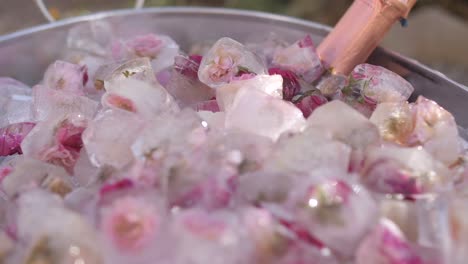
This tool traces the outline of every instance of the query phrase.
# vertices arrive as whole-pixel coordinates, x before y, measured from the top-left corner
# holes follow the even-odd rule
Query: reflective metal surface
[[[228,36],[242,42],[259,40],[265,37],[271,31],[289,41],[293,41],[301,37],[305,34],[310,34],[318,44],[331,28],[319,24],[289,17],[257,12],[211,8],[154,8],[140,10],[126,10],[107,12],[60,21],[55,23],[36,27],[4,36],[0,36],[0,76],[10,76],[31,85],[39,81],[47,65],[60,57],[66,42],[67,31],[72,27],[78,24],[99,20],[106,20],[112,24],[117,35],[124,37],[141,33],[155,32],[169,35],[177,41],[183,49],[187,50],[191,44],[208,40],[212,41],[224,36]],[[468,88],[447,78],[442,74],[432,70],[417,62],[390,51],[379,48],[372,55],[368,62],[384,66],[398,73],[411,82],[415,88],[414,98],[420,95],[433,99],[454,114],[458,124],[464,128],[468,128]]]

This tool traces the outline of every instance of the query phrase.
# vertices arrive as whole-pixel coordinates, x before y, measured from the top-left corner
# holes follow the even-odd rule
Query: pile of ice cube
[[[114,38],[104,24],[86,24],[70,30],[65,61],[56,61],[46,69],[43,80],[32,88],[10,78],[0,78],[0,156],[4,157],[0,167],[0,264],[244,264],[253,263],[292,264],[330,264],[345,263],[370,264],[464,264],[468,256],[468,166],[466,154],[453,116],[435,102],[423,97],[408,103],[413,88],[406,80],[384,68],[368,64],[358,65],[350,76],[332,75],[333,70],[323,68],[310,36],[289,45],[275,39],[244,45],[230,38],[222,38],[208,48],[199,48],[197,53],[184,54],[170,37],[151,33],[126,39]]]

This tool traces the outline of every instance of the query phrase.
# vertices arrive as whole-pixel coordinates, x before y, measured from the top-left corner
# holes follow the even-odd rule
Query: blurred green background
[[[402,28],[397,24],[383,42],[383,46],[391,49],[418,60],[446,74],[457,81],[468,85],[468,0],[419,0],[410,17],[408,28]],[[167,6],[212,6],[256,10],[293,16],[330,25],[334,25],[352,2],[352,0],[146,0],[146,7]],[[32,0],[0,0],[0,35],[46,22]],[[58,19],[111,9],[131,8],[134,4],[133,0],[44,0],[52,14]]]

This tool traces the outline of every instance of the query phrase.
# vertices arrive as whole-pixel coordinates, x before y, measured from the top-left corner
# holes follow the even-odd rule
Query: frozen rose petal
[[[226,113],[226,129],[236,129],[268,137],[274,140],[278,139],[281,134],[288,131],[298,131],[302,129],[305,124],[302,113],[293,105],[280,99],[271,96],[258,90],[244,88],[237,93],[231,107]]]
[[[259,57],[235,40],[228,38],[222,38],[215,43],[207,54],[203,57],[198,74],[199,79],[204,83],[213,88],[214,88],[227,83],[241,71],[246,70],[251,73],[258,74],[266,74],[266,67]]]
[[[310,36],[307,36],[303,39],[298,41],[292,45],[286,48],[282,49],[276,51],[273,60],[273,65],[285,68],[294,72],[298,75],[302,77],[306,82],[310,83],[317,79],[321,74],[324,70],[321,63],[320,59],[317,54],[314,47]]]
[[[73,50],[77,50],[86,52],[86,53],[100,56],[105,57],[109,55],[109,51],[108,47],[113,37],[113,31],[112,27],[109,23],[102,21],[94,21],[86,23],[73,27],[68,33],[67,40],[67,45],[68,49]]]
[[[67,171],[72,172],[79,155],[82,146],[81,135],[86,126],[86,121],[83,117],[78,115],[67,119],[57,119],[43,122],[39,122],[22,143],[22,148],[25,155],[31,157],[60,166],[64,167]]]
[[[204,111],[219,112],[220,110],[217,100],[210,100],[202,102],[196,104],[194,108],[196,112],[200,111]]]
[[[414,89],[410,83],[395,73],[382,67],[369,64],[361,64],[356,66],[351,74],[351,85],[356,86],[358,90],[360,90],[362,96],[377,103],[388,102],[402,102],[408,100]]]
[[[16,154],[21,154],[22,152],[21,148],[21,144],[23,140],[35,126],[35,123],[20,123],[16,124],[13,124],[6,127],[0,129],[0,156],[6,156]]]
[[[324,104],[328,103],[328,100],[322,95],[317,91],[313,91],[311,92],[307,92],[302,95],[297,99],[293,102],[302,112],[305,118],[307,118],[311,115],[314,110]]]
[[[280,69],[281,68],[270,68],[269,71],[269,75],[273,75],[277,74],[282,76],[283,80],[283,99],[286,100],[291,101],[292,99],[301,89],[300,82],[299,84],[298,78],[292,71]]]

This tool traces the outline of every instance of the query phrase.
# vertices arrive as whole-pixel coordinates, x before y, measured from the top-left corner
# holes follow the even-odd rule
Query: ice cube
[[[437,159],[441,161],[448,166],[452,165],[461,156],[462,148],[457,126],[454,117],[448,111],[444,109],[435,102],[424,97],[420,96],[414,106],[414,129],[409,139],[409,145],[421,145]]]
[[[372,145],[380,144],[380,136],[377,127],[373,124],[365,117],[355,110],[341,101],[335,100],[317,108],[307,120],[308,126],[328,132],[332,134],[334,138],[349,145],[354,149],[364,149]]]
[[[369,188],[375,191],[383,193],[400,194],[411,197],[418,194],[445,190],[452,187],[454,179],[449,170],[441,163],[436,160],[426,151],[422,147],[406,148],[390,145],[371,149],[367,154],[363,170],[362,171],[363,180]]]
[[[414,89],[410,83],[395,73],[383,67],[369,64],[361,64],[356,66],[351,74],[350,85],[357,88],[363,97],[377,103],[388,102],[403,102],[409,99],[410,95],[413,93]]]
[[[40,261],[44,261],[62,263],[74,263],[79,260],[89,263],[102,263],[100,249],[95,231],[80,215],[64,207],[62,201],[55,196],[39,190],[32,190],[21,195],[18,201],[18,236],[26,243],[28,250],[25,257],[33,263]],[[40,221],[45,217],[49,221]]]
[[[198,74],[200,81],[213,88],[216,88],[230,82],[232,78],[237,76],[240,73],[266,74],[267,71],[263,61],[255,54],[240,43],[230,38],[222,38],[215,43],[207,54],[203,58]]]
[[[201,131],[202,140],[205,138],[204,133],[205,128],[202,124],[202,120],[192,109],[185,109],[176,114],[167,114],[156,117],[150,122],[146,123],[143,129],[132,147],[133,152],[136,157],[144,157],[145,155],[149,155],[154,151],[161,148],[170,148],[174,149],[179,147],[184,148],[192,143],[198,144],[198,140],[191,142],[190,138],[193,133],[197,131]]]
[[[293,209],[298,220],[298,223],[306,227],[308,231],[330,248],[341,255],[349,257],[353,256],[354,252],[357,247],[359,242],[370,230],[377,220],[378,213],[376,205],[369,193],[361,186],[347,182],[344,178],[352,178],[348,175],[340,175],[339,173],[324,179],[319,179],[324,175],[319,173],[314,177],[299,183],[299,186],[295,190],[291,192],[288,203]],[[353,219],[352,223],[347,219]]]
[[[164,246],[167,227],[165,225],[165,213],[160,203],[160,197],[153,194],[141,193],[136,196],[125,195],[116,198],[107,206],[100,208],[100,218],[99,225],[104,244],[106,261],[110,263],[147,263],[153,261],[158,257],[158,251],[161,255]]]
[[[1,185],[3,191],[10,197],[11,197],[24,191],[34,187],[41,187],[59,195],[63,196],[73,189],[73,185],[67,173],[63,168],[32,159],[23,157],[17,161],[12,171],[2,180]]]
[[[174,100],[164,88],[158,84],[152,85],[142,81],[134,79],[125,79],[118,82],[114,81],[109,85],[109,89],[103,96],[101,100],[103,106],[113,109],[120,109],[133,112],[146,119],[150,119],[160,114],[174,112],[178,111],[178,107]]]
[[[387,219],[382,219],[378,225],[375,228],[372,233],[367,236],[360,244],[356,254],[356,264],[371,264],[380,263],[384,264],[399,263],[408,263],[421,264],[425,263],[418,254],[418,253],[406,239],[402,233],[395,224]]]
[[[457,264],[463,264],[466,260],[468,256],[468,252],[466,250],[468,246],[468,220],[467,199],[465,195],[459,195],[458,197],[454,197],[450,202],[449,207],[450,229],[451,236],[450,236],[452,243],[451,254],[452,258],[450,263]]]
[[[306,82],[310,83],[314,81],[321,75],[324,70],[319,57],[316,51],[311,37],[308,35],[304,38],[296,42],[290,46],[282,49],[277,50],[274,55],[272,63],[275,66],[281,67],[292,71],[303,78]]]
[[[250,37],[253,37],[246,42],[246,47],[253,51],[265,61],[269,65],[271,64],[275,53],[278,50],[286,47],[290,44],[273,32],[269,32],[267,36],[261,36],[256,34]]]
[[[241,223],[239,217],[232,212],[224,211],[219,211],[211,213],[198,209],[189,209],[176,214],[172,227],[179,250],[174,255],[174,259],[171,263],[181,264],[186,263],[200,264],[210,262],[208,263],[219,264],[250,263],[250,259],[254,248],[250,240],[247,239],[247,235],[245,227]]]
[[[127,111],[116,109],[108,109],[99,113],[94,120],[90,121],[87,128],[82,135],[83,142],[86,150],[90,157],[92,163],[96,166],[100,167],[106,165],[112,166],[116,168],[122,168],[132,161],[133,157],[130,147],[139,135],[143,126],[143,121],[135,114]]]
[[[199,63],[187,57],[179,55],[175,60],[174,70],[172,71],[170,80],[165,87],[172,96],[174,96],[181,106],[188,106],[199,102],[208,100],[214,97],[214,91],[210,87],[199,81],[197,76]]]
[[[86,85],[88,78],[87,70],[86,66],[82,66],[70,63],[63,61],[54,61],[47,69],[44,75],[44,81],[43,85],[51,89],[58,90],[77,95],[84,95],[84,85]]]
[[[81,186],[87,186],[97,180],[100,172],[96,166],[92,164],[88,154],[85,148],[82,148],[77,159],[73,170],[73,174],[74,182]]]
[[[77,50],[84,51],[87,53],[100,56],[105,57],[110,55],[110,51],[108,47],[113,37],[113,30],[111,24],[107,22],[101,21],[94,21],[90,22],[87,22],[74,27],[68,32],[67,41],[67,47],[72,50]]]
[[[303,133],[291,136],[280,140],[277,146],[270,157],[266,162],[265,167],[270,168],[274,171],[287,172],[305,173],[322,168],[344,172],[348,170],[350,160],[351,148],[343,143],[333,140],[325,135],[319,129],[309,129]]]
[[[101,89],[104,88],[108,91],[113,90],[112,83],[117,83],[123,80],[129,79],[135,79],[143,81],[149,84],[153,85],[157,83],[152,67],[148,58],[136,58],[134,59],[126,60],[109,63],[101,65],[96,71],[94,78],[94,82],[95,82],[97,86],[102,85]]]
[[[0,77],[0,127],[4,127],[13,123],[30,122],[34,120],[32,114],[31,106],[32,104],[32,92],[30,88],[26,85],[20,82],[13,79],[4,77]]]
[[[154,72],[158,72],[170,66],[174,63],[174,58],[179,52],[179,47],[173,39],[165,35],[148,34],[144,35],[139,35],[130,39],[117,41],[112,44],[112,55],[115,60],[138,58],[149,58]]]
[[[221,110],[227,112],[232,107],[234,100],[241,89],[250,90],[255,90],[263,92],[276,98],[283,99],[283,78],[279,75],[274,75],[270,76],[266,75],[258,75],[250,79],[244,80],[234,81],[228,84],[219,87],[216,91],[216,99]]]
[[[257,90],[244,88],[237,93],[230,109],[226,113],[226,129],[238,129],[247,132],[271,138],[276,141],[282,133],[290,131],[299,131],[304,127],[305,123],[302,112],[290,103]]]
[[[67,93],[62,91],[50,89],[44,86],[40,85],[33,87],[33,111],[35,119],[39,120],[39,121],[48,119],[63,118],[72,115],[81,115],[85,118],[92,118],[96,113],[98,106],[97,102],[86,97]]]
[[[87,121],[81,114],[64,119],[55,119],[39,122],[23,141],[21,147],[25,156],[31,157],[63,167],[71,173],[78,158],[83,144],[81,138],[82,133],[86,127]]]
[[[405,145],[408,141],[408,139],[413,130],[414,125],[412,107],[406,102],[390,102],[388,103],[380,103],[375,110],[371,116],[370,121],[375,124],[378,128],[381,136],[384,140],[401,144]]]

